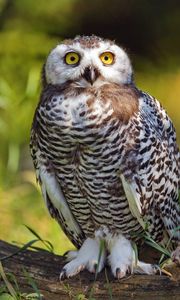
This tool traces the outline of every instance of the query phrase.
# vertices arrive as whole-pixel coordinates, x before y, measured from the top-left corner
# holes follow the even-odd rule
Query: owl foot
[[[110,254],[108,258],[108,261],[111,268],[111,270],[114,276],[118,279],[120,279],[124,277],[128,274],[149,274],[149,275],[153,274],[160,273],[160,269],[155,265],[150,264],[139,261],[138,260],[136,265],[135,260],[135,258],[134,251],[132,247],[131,242],[121,235],[117,236],[119,237],[114,237],[109,245]]]
[[[108,262],[111,268],[111,270],[113,274],[116,278],[120,279],[126,276],[126,274],[131,274],[133,269],[133,249],[129,240],[128,240],[124,237],[121,234],[120,236],[116,237],[109,246],[110,254],[108,258]]]
[[[86,239],[79,251],[76,252],[78,253],[73,253],[72,258],[72,260],[65,265],[62,270],[60,274],[60,280],[71,277],[77,274],[86,268],[87,269],[91,272],[93,273],[100,272],[104,266],[106,255],[105,250],[103,250],[100,259],[99,263],[98,261],[100,248],[100,244],[99,241],[94,239],[90,238]],[[78,254],[76,255],[73,254]]]
[[[180,243],[177,248],[172,252],[171,257],[173,262],[180,266]]]
[[[157,273],[161,274],[161,270],[159,266],[154,264],[145,263],[140,261],[139,261],[138,260],[136,265],[134,265],[133,272],[135,274],[149,274],[147,275],[159,274]]]

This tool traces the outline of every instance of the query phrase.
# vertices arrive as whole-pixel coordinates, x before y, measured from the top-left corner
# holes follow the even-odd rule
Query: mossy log
[[[110,270],[108,268],[100,273],[94,282],[94,275],[86,271],[81,272],[80,274],[72,278],[67,279],[62,282],[59,281],[59,272],[65,262],[65,258],[61,256],[55,255],[45,251],[34,251],[26,250],[1,261],[5,272],[14,274],[22,292],[34,292],[32,287],[29,284],[24,272],[25,269],[36,283],[37,286],[44,299],[48,300],[85,299],[111,299],[115,300],[120,299],[136,299],[140,300],[145,299],[161,300],[162,299],[170,300],[180,299],[180,269],[176,266],[171,266],[168,270],[172,275],[171,277],[166,275],[155,275],[151,276],[143,275],[133,275],[118,281],[112,277]],[[0,259],[17,251],[18,247],[7,243],[3,241],[0,241]],[[157,258],[152,249],[142,248],[141,253],[152,262]],[[4,283],[1,278],[0,283],[1,287]]]

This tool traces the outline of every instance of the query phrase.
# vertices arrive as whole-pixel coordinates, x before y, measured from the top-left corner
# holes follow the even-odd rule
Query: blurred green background
[[[127,50],[131,57],[135,72],[135,80],[138,87],[157,97],[166,109],[173,121],[177,131],[177,136],[180,141],[180,35],[180,1],[162,0],[110,0],[54,0],[50,1],[42,0],[0,0],[0,154],[0,238],[12,242],[25,243],[32,239],[32,235],[23,224],[28,225],[44,238],[52,242],[57,253],[62,253],[72,246],[60,230],[56,222],[49,217],[36,183],[28,146],[30,129],[34,111],[37,104],[40,90],[40,77],[41,67],[49,51],[64,38],[73,37],[78,34],[95,34],[114,39]]]

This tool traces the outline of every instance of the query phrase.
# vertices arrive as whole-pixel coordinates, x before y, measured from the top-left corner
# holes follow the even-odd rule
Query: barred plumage
[[[176,141],[175,131],[169,118],[157,100],[147,94],[142,92],[135,87],[132,78],[132,68],[126,53],[112,42],[93,36],[89,37],[80,37],[65,42],[55,48],[50,54],[43,70],[43,88],[40,101],[36,111],[32,127],[31,142],[32,156],[45,201],[51,215],[56,218],[67,235],[79,250],[76,258],[66,265],[60,276],[72,276],[86,266],[91,272],[95,269],[92,261],[98,261],[98,251],[84,261],[81,258],[91,244],[97,250],[101,238],[105,239],[107,248],[110,253],[109,260],[113,274],[119,278],[125,276],[130,266],[132,272],[133,256],[129,240],[137,237],[147,226],[152,238],[159,242],[163,239],[165,230],[175,242],[180,239],[179,234],[175,229],[180,223],[180,213],[178,201],[178,195],[180,172],[180,156]],[[154,268],[150,265],[140,262],[134,272],[154,273]],[[106,65],[100,61],[102,53],[107,60],[112,57],[112,62]],[[72,60],[69,65],[66,61],[66,53],[70,53]],[[106,254],[104,254],[99,270],[103,267]],[[128,255],[119,249],[125,245]],[[73,64],[78,54],[79,60]]]

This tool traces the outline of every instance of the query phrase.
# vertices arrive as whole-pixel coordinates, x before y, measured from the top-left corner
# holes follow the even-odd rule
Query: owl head
[[[128,84],[132,83],[132,68],[131,63],[127,55],[123,49],[115,44],[113,41],[103,39],[93,35],[91,36],[78,36],[71,40],[69,39],[56,46],[50,53],[45,64],[45,71],[44,73],[45,79],[48,84],[59,85],[71,82],[76,86],[84,88],[94,86],[98,87],[105,83]]]

